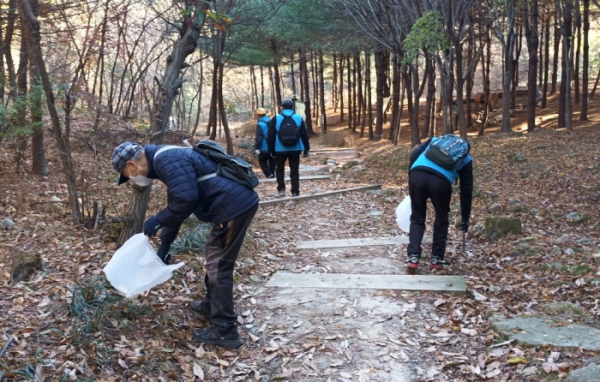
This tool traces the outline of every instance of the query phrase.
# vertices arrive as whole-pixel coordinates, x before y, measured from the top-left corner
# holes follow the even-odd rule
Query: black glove
[[[306,150],[305,149],[303,157],[308,157],[309,156],[309,152],[310,151]]]
[[[157,232],[160,228],[161,226],[159,221],[157,217],[153,216],[146,220],[144,224],[144,234],[149,237],[151,237],[155,236]]]
[[[471,223],[467,220],[463,220],[461,224],[461,230],[465,232],[467,232],[469,228],[470,224]]]

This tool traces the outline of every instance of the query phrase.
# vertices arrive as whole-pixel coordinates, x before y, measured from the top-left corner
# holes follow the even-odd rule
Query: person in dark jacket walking
[[[270,122],[270,118],[266,115],[267,113],[266,109],[262,108],[258,108],[256,112],[258,120],[256,129],[255,148],[255,152],[258,157],[259,164],[264,175],[268,178],[275,178],[275,172],[276,160],[270,155],[267,142],[268,130],[268,123]]]
[[[435,137],[428,140],[416,148],[411,154],[409,170],[409,192],[411,200],[411,211],[407,268],[408,274],[415,274],[418,266],[422,251],[421,244],[424,235],[427,205],[427,200],[431,199],[435,212],[432,251],[430,268],[435,269],[442,269],[445,265],[449,265],[445,258],[446,243],[448,233],[450,205],[452,193],[452,184],[460,179],[461,230],[466,233],[469,227],[472,200],[473,180],[473,173],[472,158],[467,148],[466,154],[454,169],[450,170],[429,159],[425,153],[433,142],[441,138]]]
[[[254,190],[234,181],[220,176],[208,177],[202,180],[197,179],[217,172],[217,163],[189,148],[171,146],[141,145],[131,142],[124,142],[114,150],[111,160],[114,168],[120,175],[118,185],[130,180],[140,186],[145,187],[150,183],[150,179],[160,179],[168,188],[167,206],[144,223],[144,234],[150,237],[155,236],[161,228],[161,242],[157,254],[166,264],[170,261],[169,249],[176,237],[183,221],[193,213],[201,221],[214,223],[205,244],[206,272],[204,280],[206,289],[203,301],[193,302],[189,307],[212,322],[211,326],[205,329],[195,329],[192,334],[196,341],[228,348],[236,348],[243,345],[236,325],[237,318],[233,301],[233,272],[236,260],[247,230],[258,208],[259,197]]]
[[[284,99],[281,106],[282,110],[279,114],[272,118],[269,124],[269,130],[267,139],[269,151],[272,157],[276,158],[276,173],[278,196],[285,196],[285,187],[284,168],[287,159],[290,168],[291,190],[292,196],[299,196],[299,173],[300,153],[304,150],[304,157],[308,157],[310,148],[309,140],[305,123],[302,117],[294,112],[294,102],[290,99]],[[280,139],[280,129],[285,117],[291,117],[298,128],[299,138],[294,146],[284,146]]]

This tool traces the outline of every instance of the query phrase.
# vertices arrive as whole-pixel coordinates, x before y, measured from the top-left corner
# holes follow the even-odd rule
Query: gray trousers
[[[213,324],[223,329],[227,329],[234,325],[237,320],[237,315],[234,310],[233,295],[233,272],[236,260],[248,228],[258,208],[258,203],[246,212],[224,223],[213,225],[205,245],[206,265],[205,285],[206,291],[203,302],[209,305],[211,310],[211,316]]]

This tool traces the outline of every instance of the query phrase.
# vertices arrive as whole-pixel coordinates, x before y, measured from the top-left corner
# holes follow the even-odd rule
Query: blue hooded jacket
[[[197,178],[217,172],[218,164],[203,155],[188,148],[181,148],[163,151],[155,158],[155,153],[163,146],[145,145],[145,151],[146,159],[148,163],[148,178],[161,180],[168,188],[168,205],[156,215],[162,228],[161,239],[165,241],[172,242],[176,237],[182,222],[193,213],[199,220],[216,224],[220,224],[228,221],[247,211],[259,202],[259,197],[254,190],[226,178],[217,176],[198,182]]]
[[[293,109],[283,109],[281,113],[272,118],[269,124],[269,131],[268,140],[269,152],[273,153],[282,152],[298,152],[303,151],[308,152],[310,149],[309,140],[306,127],[303,118],[299,115],[294,113]],[[300,138],[295,146],[291,147],[287,147],[280,143],[278,132],[284,116],[291,116],[296,123],[299,130]]]
[[[259,119],[257,123],[257,127],[255,143],[255,149],[259,150],[262,152],[268,152],[267,135],[268,137],[268,123],[270,122],[270,118],[265,115]]]

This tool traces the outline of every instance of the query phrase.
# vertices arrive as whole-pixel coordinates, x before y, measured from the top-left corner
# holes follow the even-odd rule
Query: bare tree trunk
[[[552,81],[550,94],[555,94],[557,90],[556,88],[557,84],[558,76],[558,71],[559,69],[558,64],[560,48],[561,33],[560,30],[560,22],[557,17],[554,24],[554,47],[553,64]]]
[[[305,122],[309,137],[313,135],[314,131],[312,125],[311,111],[310,96],[310,86],[308,70],[306,54],[306,50],[303,46],[300,49],[300,56],[299,60],[300,68],[300,73],[302,86],[304,89],[305,98],[303,100],[305,103],[305,108],[306,118]]]
[[[473,123],[472,118],[472,98],[473,82],[475,71],[476,65],[473,65],[473,70],[469,70],[466,77],[466,92],[465,97],[466,105],[465,109],[466,125],[466,129],[471,129]],[[475,42],[469,39],[467,51],[467,62],[470,63],[477,58],[474,57],[475,53],[475,48],[474,46]],[[465,137],[466,135],[466,131],[465,129]]]
[[[538,62],[537,57],[539,40],[538,39],[538,6],[537,1],[533,1],[526,10],[524,19],[525,23],[527,45],[529,53],[528,78],[528,90],[527,115],[528,131],[531,132],[535,130],[536,125],[535,121],[536,113],[537,94],[538,92],[537,82]]]
[[[590,30],[589,16],[590,0],[583,0],[583,68],[582,101],[580,117],[582,121],[588,120],[588,112],[589,98],[588,94],[589,80],[589,28]]]
[[[251,109],[253,114],[257,109],[258,102],[258,98],[256,86],[256,78],[254,72],[254,67],[252,64],[249,69],[250,71],[251,93]]]
[[[17,88],[18,102],[14,103],[17,109],[17,119],[23,127],[21,131],[16,132],[15,158],[16,166],[16,173],[20,173],[20,165],[27,147],[29,136],[29,132],[25,130],[28,124],[27,119],[27,109],[29,102],[27,102],[28,90],[28,85],[27,81],[28,75],[28,62],[29,58],[28,51],[29,49],[28,42],[31,38],[27,29],[22,27],[23,35],[20,40],[19,63],[17,71]],[[33,11],[35,16],[37,17],[35,11]]]
[[[417,66],[413,64],[409,65],[411,74],[410,79],[412,82],[412,97],[413,95],[412,105],[409,99],[409,110],[412,106],[412,113],[409,111],[409,115],[411,130],[411,144],[414,146],[420,144],[419,118],[420,100],[421,95],[424,87],[424,81],[420,87],[419,82],[419,71]],[[407,90],[407,96],[411,96],[411,91]],[[410,83],[407,84],[410,86]]]
[[[339,64],[339,79],[340,79],[338,91],[339,89],[340,114],[340,122],[344,122],[344,97],[343,90],[344,68],[344,55],[340,53]]]
[[[413,101],[413,87],[411,83],[411,76],[414,75],[413,71],[409,70],[408,66],[404,65],[402,70],[403,84],[406,93],[407,103],[407,109],[411,130],[411,146],[415,146],[414,127],[414,123],[415,113]],[[417,132],[417,137],[418,137],[418,130]],[[397,135],[399,136],[400,131]],[[420,143],[419,138],[418,139]]]
[[[352,130],[354,121],[353,118],[353,91],[352,74],[351,65],[350,54],[346,55],[347,77],[347,97],[348,103],[347,101],[348,107],[348,128]]]
[[[352,65],[352,107],[353,105],[352,112],[352,131],[355,132],[357,127],[358,121],[358,111],[359,107],[358,103],[357,78],[357,63],[354,54],[351,59]]]
[[[199,81],[198,98],[197,107],[195,120],[194,127],[191,133],[191,138],[193,139],[195,137],[196,131],[200,121],[200,117],[202,108],[202,101],[203,77],[204,79],[203,72],[203,60],[201,60],[199,64],[199,77],[200,83]]]
[[[364,102],[362,82],[363,81],[362,76],[362,68],[361,61],[360,52],[355,53],[355,62],[357,77],[357,82],[356,86],[357,90],[357,105],[358,103],[357,112],[357,116],[356,125],[360,124],[364,120],[363,115],[363,106]]]
[[[559,0],[557,0],[558,18],[564,20],[561,28],[563,43],[562,70],[560,91],[559,98],[559,106],[558,127],[566,127],[567,130],[572,131],[572,112],[571,89],[572,57],[572,48],[571,44],[572,40],[572,4],[571,0],[567,0],[561,5]]]
[[[426,54],[426,59],[430,62],[426,67],[427,69],[425,75],[427,78],[428,86],[426,100],[425,122],[421,132],[420,138],[424,139],[429,136],[430,128],[432,121],[432,119],[435,120],[435,108],[431,106],[434,102],[436,89],[435,80],[435,67],[433,64],[430,54]]]
[[[510,120],[510,106],[511,82],[513,75],[512,71],[513,65],[512,61],[515,42],[515,35],[513,29],[507,33],[507,40],[504,49],[505,56],[504,65],[505,70],[504,77],[502,95],[502,125],[501,132],[508,132],[512,131]]]
[[[277,65],[277,64],[273,66],[274,77],[273,79],[275,87],[276,104],[279,106],[282,102],[281,83],[279,65]],[[277,45],[275,39],[271,39],[271,48],[274,54],[277,55]]]
[[[42,106],[43,102],[40,79],[40,73],[36,61],[32,59],[29,63],[30,69],[30,82],[32,85],[30,92],[30,97],[31,101],[30,108],[30,113],[31,123],[33,127],[32,142],[32,172],[38,175],[44,176],[48,175],[47,163],[45,153],[43,114]],[[38,14],[39,4],[38,0],[32,0],[31,5],[33,14],[37,18]]]
[[[5,96],[6,76],[4,62],[4,57],[5,53],[3,52],[7,49],[4,45],[4,37],[3,33],[4,29],[4,18],[2,13],[0,11],[0,104],[4,104]],[[0,123],[0,132],[3,132],[3,127]],[[2,3],[0,1],[0,6]],[[0,142],[2,140],[0,137]]]
[[[105,51],[106,37],[109,14],[109,4],[110,0],[106,0],[102,25],[100,46],[98,54],[98,59],[99,65],[97,65],[92,91],[95,95],[96,83],[99,76],[98,96],[95,107],[95,119],[93,129],[96,133],[100,123],[102,112],[102,108],[104,85],[105,55]]]
[[[218,106],[221,120],[226,139],[226,149],[228,154],[233,155],[233,144],[226,113],[223,95],[223,76],[224,66],[223,62],[220,62],[219,67],[219,76],[218,99]],[[225,33],[222,31],[220,31],[223,35],[222,45],[224,43]],[[222,54],[222,52],[219,53]]]
[[[151,117],[151,123],[152,133],[150,143],[159,144],[163,141],[163,134],[168,126],[173,100],[183,83],[181,72],[185,59],[195,51],[202,26],[204,22],[205,12],[211,2],[207,0],[202,3],[189,14],[184,16],[180,38],[175,44],[164,74],[158,89]],[[118,240],[120,246],[131,236],[141,231],[149,199],[152,182],[150,185],[141,190],[135,189],[126,211],[124,225]]]
[[[457,122],[459,131],[461,137],[465,138],[467,137],[466,130],[465,109],[464,106],[464,96],[463,91],[464,87],[463,66],[463,52],[462,47],[457,48],[455,53],[456,71],[456,87],[457,109]]]
[[[490,79],[491,57],[491,36],[492,32],[491,27],[488,23],[482,33],[482,49],[485,49],[485,56],[482,60],[482,76],[484,95],[484,107],[482,119],[478,134],[482,136],[487,125],[491,102],[490,101]],[[481,24],[483,29],[483,23]]]
[[[119,23],[119,18],[116,21],[118,31],[116,51],[117,53],[115,57],[111,71],[110,80],[110,85],[108,91],[108,100],[107,104],[109,113],[112,114],[115,112],[114,104],[115,88],[118,83],[115,72],[118,65],[119,59],[118,51],[119,53],[122,49],[121,47],[124,31],[122,26]],[[127,18],[128,8],[126,8],[123,14],[123,18],[126,19]]]
[[[292,50],[290,57],[290,65],[291,83],[292,91],[295,96],[297,92],[296,89],[296,84],[294,68],[294,53]]]
[[[217,109],[218,87],[218,67],[216,63],[216,59],[213,58],[212,88],[211,91],[211,98],[209,110],[209,118],[207,126],[206,135],[212,140],[216,139],[218,113]]]
[[[516,100],[516,96],[517,88],[519,84],[519,61],[522,48],[523,32],[523,27],[519,25],[517,37],[515,41],[514,55],[512,67],[512,72],[513,82],[511,90],[511,103],[513,108],[516,108],[517,105]]]
[[[9,0],[8,4],[7,19],[7,25],[5,30],[5,34],[3,46],[3,51],[6,62],[6,69],[8,76],[9,96],[16,99],[17,83],[16,74],[11,48],[16,16],[17,0]]]
[[[580,83],[579,73],[580,67],[580,63],[581,31],[581,18],[580,5],[579,0],[574,0],[575,26],[574,26],[576,34],[575,56],[574,65],[572,70],[572,74],[574,93],[574,100],[575,104],[580,104],[581,100]]]
[[[326,111],[325,98],[324,75],[324,65],[323,54],[322,50],[318,50],[319,64],[319,70],[318,79],[319,77],[320,99],[321,97],[320,103],[322,123],[322,130],[325,134],[327,130],[327,122]]]
[[[375,52],[375,58],[376,80],[377,78],[376,87],[376,123],[374,135],[374,140],[378,141],[382,139],[383,129],[383,99],[384,89],[386,78],[385,79],[384,56],[384,52],[381,47]]]
[[[545,109],[547,105],[548,88],[549,72],[549,66],[550,58],[549,54],[550,40],[550,18],[551,17],[547,16],[545,27],[545,41],[544,48],[545,52],[544,54],[546,58],[544,64],[543,77],[544,75],[543,86],[543,96],[542,100],[541,109]]]
[[[334,51],[332,60],[333,64],[333,68],[332,89],[332,102],[334,109],[334,113],[337,112],[338,104],[338,92],[337,79],[338,77],[337,72],[338,74],[337,65],[337,55]]]
[[[400,87],[400,69],[399,60],[397,56],[393,54],[392,61],[392,77],[391,120],[388,137],[388,139],[392,140],[392,144],[397,144],[398,134],[397,136],[396,132],[399,128],[400,124],[399,115]]]
[[[72,211],[73,219],[75,224],[80,224],[81,220],[78,195],[76,184],[76,178],[73,165],[69,140],[63,136],[58,114],[55,104],[54,95],[51,82],[44,62],[41,48],[40,25],[33,11],[29,0],[21,0],[19,3],[19,11],[28,31],[30,38],[32,59],[35,61],[38,68],[46,97],[47,104],[52,124],[52,128],[55,138],[67,184]]]
[[[367,93],[367,101],[366,99],[368,117],[369,129],[369,140],[374,140],[373,122],[372,103],[372,97],[371,74],[371,53],[367,52],[365,54],[366,78],[366,83],[365,85]],[[362,139],[362,133],[361,136]]]
[[[316,67],[314,51],[312,49],[310,54],[311,70],[311,74],[313,94],[314,95],[313,100],[313,116],[317,121],[316,125],[318,126],[320,125],[319,116],[319,101],[318,82],[317,73],[318,69]]]
[[[260,104],[263,109],[265,106],[265,100],[264,96],[265,94],[264,83],[263,66],[260,66],[260,73],[261,91],[261,102]]]
[[[269,82],[270,94],[271,112],[272,114],[276,114],[277,108],[282,104],[277,104],[277,100],[276,98],[274,80],[273,75],[273,71],[271,66],[269,66],[268,69]]]

